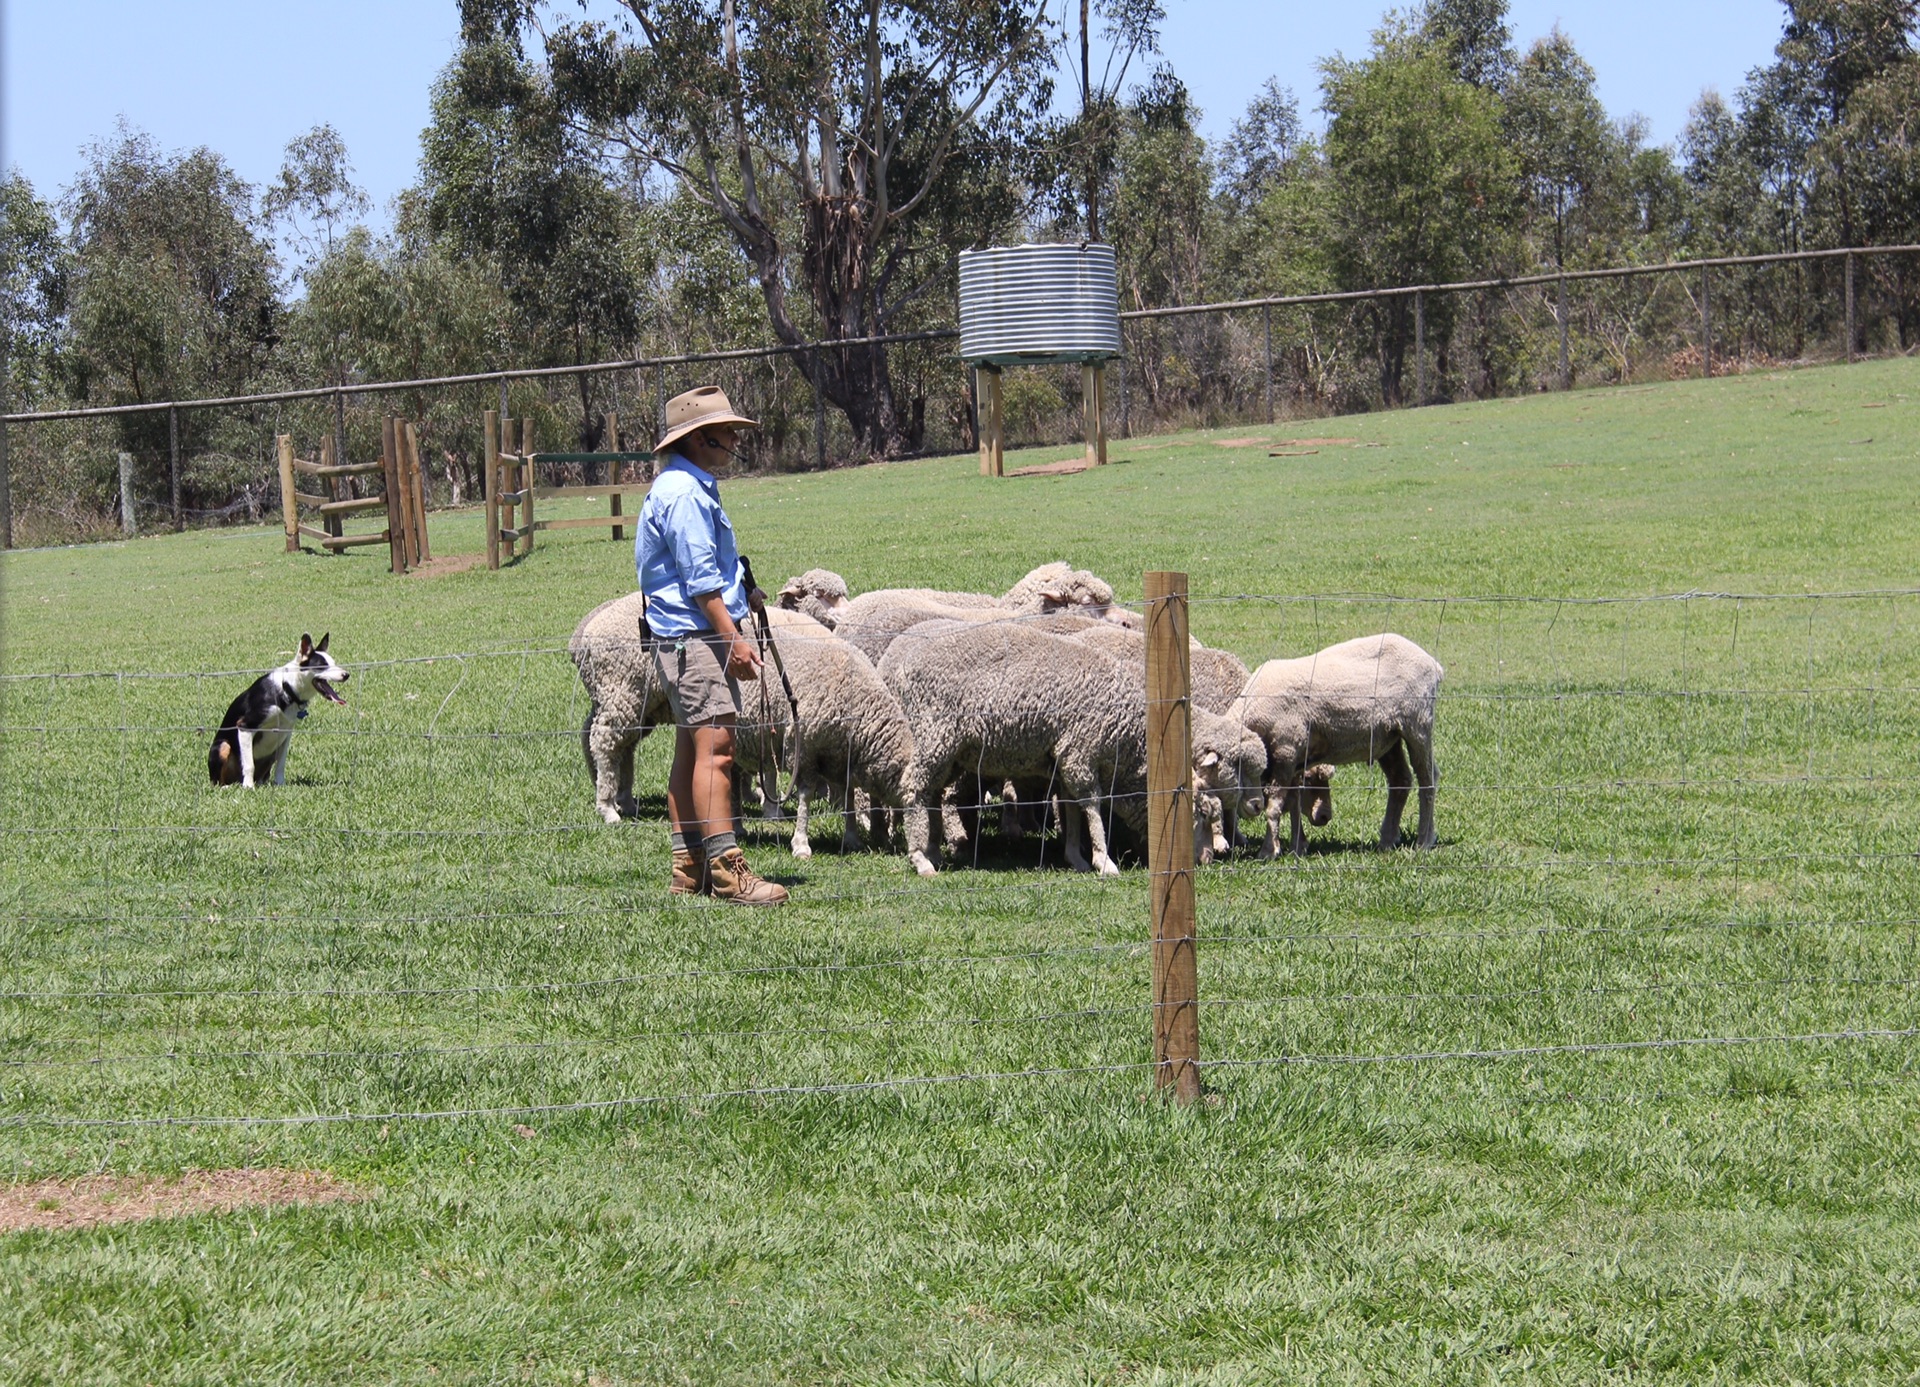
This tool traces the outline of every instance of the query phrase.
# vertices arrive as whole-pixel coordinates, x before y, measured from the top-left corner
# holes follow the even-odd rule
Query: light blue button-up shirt
[[[694,597],[722,591],[726,609],[737,625],[748,613],[748,598],[731,524],[722,509],[716,478],[676,453],[653,483],[642,506],[636,533],[635,558],[639,587],[645,595],[647,624],[656,637],[675,638],[710,627],[705,613],[694,604]]]

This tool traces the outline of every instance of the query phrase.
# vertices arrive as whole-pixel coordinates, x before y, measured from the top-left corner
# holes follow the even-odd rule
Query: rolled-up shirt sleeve
[[[715,531],[715,516],[698,495],[689,494],[675,498],[668,507],[663,529],[671,547],[675,566],[684,591],[690,599],[725,590],[732,578],[722,573]]]

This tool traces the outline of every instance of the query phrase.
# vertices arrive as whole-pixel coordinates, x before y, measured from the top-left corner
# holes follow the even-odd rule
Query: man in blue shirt
[[[706,386],[682,394],[667,402],[665,430],[654,451],[667,457],[640,511],[634,556],[656,663],[676,724],[675,754],[667,795],[673,838],[672,894],[705,894],[741,904],[778,905],[787,901],[787,890],[754,874],[735,840],[732,789],[734,727],[741,709],[740,680],[759,678],[761,660],[753,642],[739,629],[760,594],[747,591],[730,521],[721,506],[715,474],[730,465],[738,429],[758,426],[735,412],[719,387]]]

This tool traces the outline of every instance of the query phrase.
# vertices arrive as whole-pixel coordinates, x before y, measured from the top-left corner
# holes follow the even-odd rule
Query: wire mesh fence
[[[1113,367],[1106,395],[1107,431],[1116,436],[1687,376],[1913,351],[1920,338],[1920,247],[1898,246],[1598,269],[1513,279],[1200,305],[1123,314],[1123,359]],[[280,506],[274,436],[291,433],[302,456],[315,456],[327,436],[350,462],[378,457],[383,417],[396,413],[417,424],[430,506],[475,504],[484,490],[481,414],[489,408],[532,421],[538,451],[645,450],[667,397],[696,384],[715,383],[764,428],[747,440],[742,459],[751,468],[800,471],[865,460],[869,447],[815,388],[816,360],[853,344],[827,343],[411,382],[353,383],[223,401],[9,415],[5,428],[9,544],[32,546],[122,534],[127,513],[139,530],[262,520]],[[904,450],[918,455],[968,452],[978,445],[974,381],[954,350],[957,332],[935,331],[887,338],[888,376],[900,410]],[[1034,367],[1007,372],[1003,400],[1006,437],[1013,446],[1066,443],[1082,436],[1078,368]],[[603,436],[607,414],[616,415],[621,439]],[[119,457],[132,461],[124,496]]]
[[[247,792],[211,788],[204,766],[215,719],[253,671],[12,673],[0,681],[0,978],[0,1122],[15,1125],[328,1122],[685,1103],[966,1083],[1111,1082],[1138,1093],[1152,1084],[1147,875],[1136,859],[1116,878],[1067,871],[1057,836],[1001,834],[991,805],[931,881],[914,878],[898,847],[834,851],[830,817],[816,817],[812,860],[782,856],[788,825],[746,821],[749,851],[796,895],[785,911],[752,911],[666,898],[665,736],[641,743],[634,821],[603,824],[580,750],[587,695],[558,641],[354,666],[346,708],[318,708],[296,737],[285,784]],[[1254,663],[1385,630],[1412,638],[1446,666],[1437,715],[1439,846],[1379,850],[1385,779],[1365,764],[1337,769],[1332,823],[1309,831],[1305,854],[1261,855],[1262,824],[1246,821],[1246,846],[1197,872],[1200,1052],[1216,1092],[1302,1086],[1349,1097],[1382,1083],[1497,1103],[1653,1101],[1674,1093],[1802,1095],[1910,1080],[1920,1031],[1920,807],[1912,749],[1920,739],[1920,590],[1788,596],[1705,594],[1613,601],[1329,596],[1196,599],[1192,631]]]

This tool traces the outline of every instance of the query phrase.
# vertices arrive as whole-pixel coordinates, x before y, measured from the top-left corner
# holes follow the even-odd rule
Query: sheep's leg
[[[959,809],[960,795],[958,782],[946,785],[941,791],[940,808],[943,838],[951,846],[956,847],[968,840],[967,826]]]
[[[1407,750],[1412,760],[1412,769],[1418,785],[1418,828],[1416,846],[1422,849],[1430,849],[1436,846],[1437,836],[1434,819],[1435,802],[1437,790],[1437,769],[1433,755],[1430,728],[1406,739]]]
[[[1261,860],[1271,860],[1279,855],[1280,821],[1285,812],[1290,797],[1277,782],[1268,782],[1264,789],[1266,829],[1266,839],[1260,854]]]
[[[1386,778],[1389,787],[1379,841],[1381,849],[1396,847],[1400,839],[1400,825],[1405,804],[1413,786],[1413,777],[1403,741],[1396,737],[1377,761]]]
[[[1081,817],[1078,804],[1072,801],[1062,801],[1057,804],[1056,815],[1064,858],[1071,870],[1078,872],[1092,872],[1094,868],[1085,855],[1080,838]]]
[[[1026,836],[1025,812],[1028,806],[1021,799],[1013,781],[1007,780],[1002,783],[999,816],[999,836],[1006,841],[1018,840]]]
[[[902,782],[904,827],[909,865],[922,877],[932,877],[938,872],[931,857],[931,826],[934,800],[940,797],[939,787],[946,783],[945,767],[910,767]]]
[[[1063,801],[1076,805],[1085,822],[1089,843],[1092,869],[1103,875],[1118,875],[1120,871],[1109,855],[1107,838],[1100,810],[1100,787],[1099,776],[1093,767],[1084,767],[1063,763],[1058,769]],[[1075,863],[1077,871],[1087,869]]]
[[[1097,796],[1090,796],[1080,802],[1081,811],[1085,819],[1091,852],[1092,866],[1102,875],[1119,876],[1119,868],[1109,855],[1107,839]]]
[[[796,777],[794,784],[795,803],[795,824],[790,847],[793,856],[800,859],[810,858],[812,854],[809,838],[809,796],[808,785],[805,779]]]
[[[621,799],[630,797],[632,769],[632,745],[622,746],[622,728],[597,707],[591,710],[582,732],[583,749],[595,786],[595,808],[606,823],[616,824],[621,820]]]
[[[859,849],[863,833],[869,844],[873,840],[875,810],[867,791],[855,789],[845,795],[842,801],[842,853],[849,853]]]

